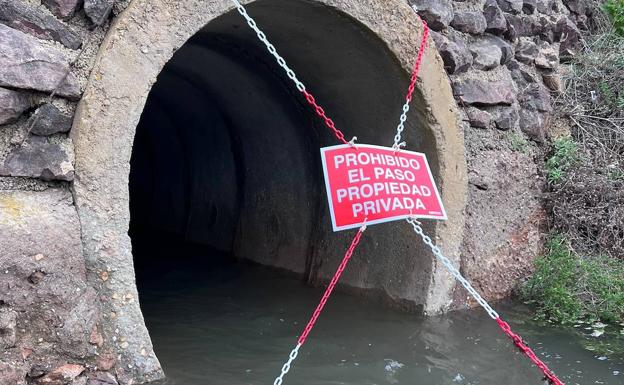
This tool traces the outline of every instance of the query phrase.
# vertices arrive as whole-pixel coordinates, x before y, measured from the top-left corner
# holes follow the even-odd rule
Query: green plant
[[[568,137],[557,138],[553,143],[553,148],[554,148],[552,156],[546,161],[547,179],[552,183],[559,182],[563,177],[568,169],[577,162],[579,158],[578,151],[578,145],[572,138]]]
[[[585,320],[590,322],[601,321],[614,323],[620,322],[624,314],[624,262],[605,256],[582,257],[573,251],[564,237],[560,235],[554,235],[546,242],[547,254],[535,260],[535,272],[521,290],[521,294],[528,303],[536,306],[539,317],[559,323],[570,324]]]
[[[609,15],[613,23],[614,28],[615,32],[623,36],[624,36],[624,0],[607,0],[603,6],[604,11]]]
[[[511,131],[506,135],[509,142],[510,148],[514,151],[525,153],[529,147],[529,143],[527,139],[521,134]]]

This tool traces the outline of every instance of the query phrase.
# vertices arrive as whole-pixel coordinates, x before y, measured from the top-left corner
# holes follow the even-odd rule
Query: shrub
[[[582,257],[573,251],[566,239],[559,234],[550,238],[547,243],[547,254],[535,260],[535,273],[526,283],[521,290],[521,294],[528,303],[536,306],[539,317],[563,324],[569,324],[584,320],[589,321],[620,322],[624,316],[624,264],[619,260],[606,256]]]
[[[605,11],[610,17],[613,23],[614,28],[615,32],[623,36],[624,36],[624,0],[609,0],[604,3],[603,7]]]
[[[553,148],[554,148],[552,156],[546,161],[547,178],[550,182],[555,183],[563,179],[565,173],[578,159],[578,145],[569,137],[557,138],[553,143]]]

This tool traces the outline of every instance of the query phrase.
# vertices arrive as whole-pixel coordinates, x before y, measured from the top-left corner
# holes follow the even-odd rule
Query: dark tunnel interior
[[[136,134],[131,161],[130,187],[131,237],[139,290],[144,276],[186,268],[196,271],[244,260],[288,270],[314,281],[324,257],[333,244],[343,245],[350,235],[332,233],[325,197],[319,147],[338,144],[237,13],[231,12],[210,23],[177,51],[158,77],[148,97]],[[305,1],[265,0],[253,3],[248,9],[287,61],[348,137],[357,136],[359,142],[387,145],[391,143],[409,77],[385,45],[367,29],[347,16],[327,7]],[[432,142],[413,116],[407,123],[405,138],[418,149],[428,153],[435,173],[436,163]],[[370,250],[384,246],[384,242],[372,240]],[[380,230],[372,236],[382,239],[388,234]]]

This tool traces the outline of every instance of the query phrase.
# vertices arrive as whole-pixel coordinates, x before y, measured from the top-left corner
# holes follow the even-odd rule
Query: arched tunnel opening
[[[300,282],[319,283],[331,276],[350,241],[351,232],[332,233],[318,148],[338,143],[235,10],[210,22],[176,52],[153,84],[136,131],[130,171],[130,231],[137,282],[148,331],[160,327],[148,314],[173,311],[176,302],[171,293],[181,285],[196,287],[234,277],[257,281],[257,270],[246,271],[249,262],[294,273]],[[361,143],[390,145],[410,78],[383,42],[359,22],[331,8],[307,1],[266,0],[253,3],[247,8],[290,65],[348,138],[356,135]],[[400,222],[376,227],[367,233],[343,280],[345,288],[419,312],[428,287],[431,270],[430,256],[417,245],[408,246],[411,255],[398,255],[402,241],[396,239]],[[412,149],[427,153],[435,176],[437,168],[434,140],[412,113],[404,134]],[[260,272],[261,277],[279,282],[282,276]],[[302,307],[300,323],[310,310]],[[158,341],[154,339],[157,354],[162,355]],[[225,294],[217,289],[206,296]],[[287,288],[273,289],[276,296]],[[309,292],[311,302],[318,293]]]

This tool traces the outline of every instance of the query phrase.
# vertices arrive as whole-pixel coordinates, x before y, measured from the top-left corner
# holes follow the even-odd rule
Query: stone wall
[[[85,266],[80,239],[80,225],[71,193],[74,171],[73,145],[69,135],[75,109],[87,82],[96,54],[110,24],[130,1],[98,0],[0,0],[0,349],[0,384],[111,384],[132,382],[124,368],[115,367],[116,355],[107,349],[100,334],[98,297],[85,279]],[[539,199],[543,183],[539,173],[541,145],[546,139],[552,110],[550,97],[562,87],[557,73],[559,62],[569,57],[580,38],[578,26],[586,24],[587,10],[582,1],[538,0],[436,1],[410,0],[410,4],[429,23],[463,114],[469,172],[469,192],[461,270],[491,299],[507,295],[515,280],[525,275],[540,246],[540,227],[544,216]],[[458,288],[456,301],[460,307],[467,297]],[[108,272],[101,270],[100,279],[106,281]]]

